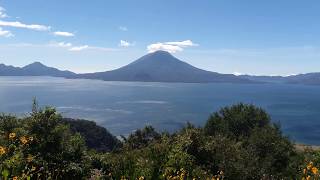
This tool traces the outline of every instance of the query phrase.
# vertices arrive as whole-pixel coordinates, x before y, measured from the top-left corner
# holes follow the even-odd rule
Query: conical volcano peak
[[[207,71],[197,68],[187,63],[180,60],[172,55],[166,51],[156,51],[145,55],[133,62],[116,70],[90,74],[84,74],[80,77],[96,79],[97,78],[105,80],[122,81],[137,81],[160,82],[248,82],[248,80],[244,80],[233,75],[225,75]]]
[[[160,50],[153,52],[146,55],[145,57],[156,59],[162,59],[175,58],[173,55],[166,51]]]
[[[155,51],[148,54],[157,55],[169,55],[173,56],[167,51],[161,50],[157,50],[159,51]]]

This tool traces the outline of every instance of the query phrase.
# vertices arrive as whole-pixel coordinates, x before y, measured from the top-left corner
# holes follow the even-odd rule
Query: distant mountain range
[[[5,64],[0,64],[0,76],[45,76],[62,77],[71,78],[76,76],[76,74],[72,72],[68,71],[62,71],[55,68],[49,67],[46,66],[39,62],[35,62],[33,63],[28,65],[21,68],[19,67],[9,66],[3,65]]]
[[[279,76],[254,76],[246,75],[236,76],[232,74],[222,74],[215,72],[206,71],[195,67],[178,59],[165,51],[157,51],[146,55],[131,63],[118,69],[110,71],[81,74],[77,74],[70,71],[62,71],[58,69],[46,66],[38,62],[36,62],[21,68],[0,64],[0,76],[47,76],[71,78],[98,79],[108,81],[131,81],[154,82],[173,82],[196,83],[209,83],[214,82],[237,83],[294,83],[303,84],[320,85],[320,73],[311,73],[285,77]]]
[[[315,85],[320,85],[320,73],[307,73],[305,74],[294,75],[288,76],[260,76],[244,75],[238,76],[252,81],[258,82],[273,83],[281,83],[296,84]]]

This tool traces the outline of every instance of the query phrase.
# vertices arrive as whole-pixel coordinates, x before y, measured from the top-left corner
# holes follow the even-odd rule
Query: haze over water
[[[320,86],[314,86],[279,84],[227,84],[211,83],[207,84],[177,83],[154,83],[132,82],[108,82],[96,80],[74,80],[61,78],[43,77],[0,77],[0,112],[12,113],[22,115],[27,114],[31,109],[32,98],[36,96],[41,106],[48,105],[56,107],[64,117],[81,118],[95,121],[116,135],[126,135],[138,128],[142,128],[146,125],[152,125],[158,129],[172,132],[184,126],[187,121],[202,127],[210,114],[221,107],[241,102],[246,103],[252,103],[265,109],[270,114],[274,122],[280,122],[284,133],[297,142],[320,145],[320,135],[319,131],[320,123]]]

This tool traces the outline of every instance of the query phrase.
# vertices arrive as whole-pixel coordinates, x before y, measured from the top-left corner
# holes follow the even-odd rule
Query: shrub
[[[30,117],[20,119],[18,124],[15,119],[9,116],[1,116],[1,122],[6,122],[1,127],[0,145],[2,150],[0,157],[0,171],[4,179],[11,178],[27,179],[32,177],[40,179],[60,179],[64,178],[69,179],[81,179],[86,177],[89,175],[90,167],[89,160],[86,154],[86,148],[82,137],[78,134],[73,135],[69,130],[68,126],[63,124],[61,116],[52,108],[44,108],[46,109],[35,111],[33,112]]]
[[[121,146],[121,142],[114,136],[103,127],[97,125],[95,122],[86,120],[65,118],[63,120],[69,127],[70,125],[70,130],[74,133],[78,133],[84,138],[86,145],[89,149],[93,149],[99,152],[109,152]]]

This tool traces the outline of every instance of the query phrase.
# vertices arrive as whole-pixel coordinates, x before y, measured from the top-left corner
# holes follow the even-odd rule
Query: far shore
[[[297,143],[294,145],[295,147],[298,151],[313,150],[320,150],[320,146],[318,145],[309,145]]]

